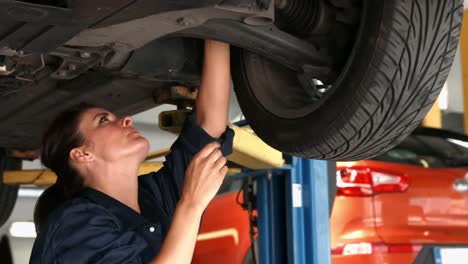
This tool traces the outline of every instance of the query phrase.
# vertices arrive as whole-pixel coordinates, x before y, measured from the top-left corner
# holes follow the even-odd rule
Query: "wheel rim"
[[[246,76],[252,88],[252,92],[258,102],[268,112],[280,118],[289,119],[297,119],[308,115],[319,107],[336,91],[334,83],[337,79],[321,80],[314,78],[314,69],[304,69],[300,73],[253,53],[245,51],[243,55],[243,65],[246,73],[255,73],[255,76]],[[342,7],[329,4],[323,0],[278,0],[276,4],[277,27],[291,34],[308,42],[324,52],[328,53],[332,50],[337,50],[336,59],[333,68],[340,72],[351,53],[357,30],[361,22],[360,20],[353,24],[352,18],[360,17],[355,15],[356,11],[362,12],[362,7],[358,1],[351,1]],[[335,49],[327,49],[326,46],[333,46]],[[351,17],[349,21],[342,18]],[[330,0],[331,3],[336,2],[343,2]],[[344,50],[342,46],[348,46]]]

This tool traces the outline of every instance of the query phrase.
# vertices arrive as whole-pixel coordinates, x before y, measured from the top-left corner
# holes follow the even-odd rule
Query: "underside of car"
[[[95,104],[120,114],[134,114],[164,103],[171,103],[184,107],[191,104],[199,84],[202,61],[202,39],[212,38],[232,44],[232,76],[239,103],[251,127],[265,142],[286,153],[320,159],[359,159],[376,155],[398,143],[418,125],[437,97],[449,71],[457,45],[463,8],[461,1],[427,1],[315,0],[215,0],[193,1],[156,0],[52,0],[18,1],[0,1],[0,145],[10,156],[35,159],[43,130],[58,112],[83,101]]]

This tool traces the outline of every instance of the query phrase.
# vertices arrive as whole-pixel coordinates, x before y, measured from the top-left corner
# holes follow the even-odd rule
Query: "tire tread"
[[[324,139],[328,151],[317,153],[318,145],[309,145],[306,150],[293,153],[297,155],[323,159],[341,159],[352,160],[369,158],[385,151],[397,144],[417,126],[431,108],[443,85],[439,80],[446,80],[457,49],[457,36],[460,31],[460,24],[463,5],[457,4],[453,1],[449,3],[452,7],[452,11],[446,12],[449,7],[445,1],[431,1],[439,6],[433,9],[437,14],[431,14],[417,1],[393,1],[403,3],[396,8],[389,35],[381,40],[384,44],[377,47],[377,59],[372,62],[373,68],[376,73],[372,82],[377,85],[375,90],[369,88],[367,93],[358,96],[354,104],[362,105],[350,119],[348,111],[343,111],[340,121],[348,119],[355,129],[357,124],[362,124],[359,129],[348,130],[344,127],[336,126],[330,134],[333,138],[338,134],[341,140]],[[408,25],[410,21],[406,38],[398,27]],[[397,69],[392,75],[389,69],[389,62],[397,65]],[[430,26],[430,15],[437,15],[433,21],[435,29]],[[369,104],[379,105],[372,111],[365,106]],[[399,53],[399,61],[395,59],[396,49],[400,49],[404,47]],[[416,73],[424,77],[414,83]],[[449,30],[441,30],[447,23],[451,25]],[[327,142],[341,142],[341,144],[332,146]],[[422,35],[416,44],[410,42]],[[439,64],[438,69],[430,66],[435,64]],[[412,49],[410,45],[417,45],[417,49]],[[441,48],[445,49],[443,53],[438,52]],[[423,16],[427,21],[420,21]],[[437,36],[429,39],[428,36]],[[410,69],[404,73],[405,68]]]

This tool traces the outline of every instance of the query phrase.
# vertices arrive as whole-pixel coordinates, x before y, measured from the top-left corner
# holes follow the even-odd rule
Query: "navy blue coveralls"
[[[204,146],[211,142],[217,141],[221,143],[221,152],[226,156],[232,152],[233,131],[227,128],[224,134],[218,139],[213,138],[202,129],[196,122],[192,113],[186,120],[180,135],[171,147],[171,153],[167,156],[162,169],[139,177],[139,202],[141,215],[124,204],[103,193],[91,188],[85,188],[74,198],[64,203],[64,205],[53,211],[48,218],[46,223],[41,229],[33,247],[30,263],[148,263],[156,256],[168,231],[177,203],[180,198],[186,169],[193,156],[199,152]]]

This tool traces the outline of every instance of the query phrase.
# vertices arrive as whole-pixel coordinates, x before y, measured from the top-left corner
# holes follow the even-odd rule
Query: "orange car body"
[[[237,192],[231,192],[219,195],[211,202],[204,215],[202,224],[197,241],[193,262],[195,264],[210,263],[233,264],[242,264],[250,247],[251,243],[249,236],[249,224],[248,213],[240,205],[236,203],[236,198]]]
[[[338,190],[330,219],[332,264],[368,263],[373,264],[401,264],[412,263],[424,245],[439,244],[455,245],[468,247],[468,169],[464,165],[448,167],[437,165],[439,161],[423,155],[412,156],[406,152],[411,148],[404,145],[375,160],[337,163],[337,184]],[[194,263],[242,263],[250,247],[248,215],[236,202],[236,191],[217,196],[206,211],[195,253]],[[411,162],[403,160],[391,160],[394,157],[411,157]],[[457,182],[462,183],[461,187],[455,188]],[[430,141],[425,143],[437,144]],[[421,139],[430,139],[425,136]]]
[[[454,244],[459,245],[468,244],[468,194],[460,193],[453,188],[454,181],[464,179],[468,169],[438,169],[376,161],[361,161],[353,163],[337,163],[338,170],[346,166],[363,166],[367,168],[384,168],[388,171],[402,172],[409,177],[409,186],[406,191],[399,193],[382,193],[374,196],[362,197],[337,196],[330,221],[332,253],[339,251],[331,256],[334,264],[348,263],[412,263],[422,246],[428,244]],[[374,251],[378,251],[380,245],[382,252],[367,254],[340,253],[338,248],[359,243],[366,243],[376,247]]]

